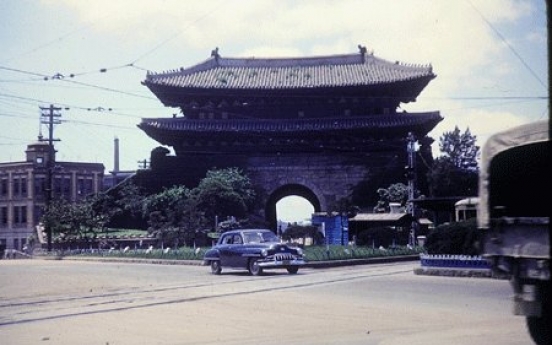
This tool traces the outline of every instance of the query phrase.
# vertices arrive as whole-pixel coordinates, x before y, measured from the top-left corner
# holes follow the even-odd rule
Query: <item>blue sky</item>
[[[63,107],[61,124],[55,127],[54,136],[62,140],[56,146],[58,160],[100,162],[106,166],[106,172],[113,168],[113,141],[116,136],[120,141],[121,169],[136,169],[139,160],[148,159],[151,149],[159,145],[136,127],[142,117],[171,117],[177,110],[165,107],[141,84],[148,70],[158,72],[192,65],[207,59],[212,49],[219,46],[220,55],[228,57],[246,57],[303,56],[354,53],[360,43],[381,58],[419,64],[431,63],[437,76],[422,93],[416,102],[402,106],[409,111],[440,111],[444,119],[431,134],[436,141],[444,131],[470,128],[481,146],[490,134],[520,124],[548,117],[548,91],[546,9],[546,1],[474,0],[443,1],[439,0],[361,0],[319,1],[268,0],[214,1],[172,0],[160,1],[138,0],[0,0],[2,7],[0,14],[0,162],[21,161],[27,144],[35,140],[40,130],[39,107],[54,104]]]

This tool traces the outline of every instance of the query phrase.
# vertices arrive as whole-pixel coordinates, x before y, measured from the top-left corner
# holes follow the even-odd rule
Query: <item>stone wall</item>
[[[274,227],[276,223],[276,203],[285,196],[294,195],[302,196],[312,203],[316,212],[336,211],[336,204],[339,200],[352,197],[354,205],[368,207],[375,205],[378,197],[376,192],[378,188],[385,188],[394,183],[401,182],[405,183],[404,170],[407,155],[402,147],[394,146],[388,150],[358,154],[349,152],[303,153],[241,155],[237,154],[227,155],[220,154],[205,156],[196,155],[174,156],[163,154],[152,155],[151,169],[142,171],[134,178],[136,182],[146,187],[151,192],[156,192],[165,187],[181,184],[194,187],[209,169],[219,168],[238,167],[249,176],[257,192],[259,206],[255,213],[260,217],[265,219]]]

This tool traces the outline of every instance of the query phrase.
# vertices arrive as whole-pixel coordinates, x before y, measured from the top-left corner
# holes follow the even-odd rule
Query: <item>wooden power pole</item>
[[[45,139],[40,139],[48,142],[48,152],[46,164],[45,212],[49,212],[53,198],[53,173],[55,166],[55,156],[54,141],[59,141],[59,139],[54,139],[53,135],[54,125],[61,123],[60,119],[61,115],[60,112],[62,108],[51,105],[48,107],[40,107],[41,113],[41,124],[45,124],[48,129],[48,137]],[[47,249],[49,253],[52,249],[52,231],[50,222],[46,221],[44,225],[47,236]]]

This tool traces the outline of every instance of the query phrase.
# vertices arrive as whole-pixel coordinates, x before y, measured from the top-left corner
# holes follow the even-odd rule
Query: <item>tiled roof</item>
[[[349,221],[356,221],[363,222],[361,221],[376,222],[387,222],[391,221],[391,222],[400,220],[404,217],[411,217],[411,215],[407,213],[360,213],[349,219]]]
[[[217,53],[204,62],[188,68],[160,73],[148,72],[145,82],[149,87],[154,85],[197,89],[282,89],[313,88],[373,85],[420,79],[431,79],[435,78],[431,65],[414,65],[388,61],[376,57],[372,54],[363,52],[355,54],[323,56],[303,58],[222,58]]]
[[[299,133],[318,132],[341,130],[363,130],[421,126],[430,125],[432,129],[442,118],[438,112],[428,112],[426,113],[411,113],[361,117],[339,118],[297,119],[287,120],[283,119],[273,120],[195,120],[183,118],[165,118],[143,119],[139,126],[144,131],[184,132],[205,133],[237,133],[258,132],[290,133],[295,132]]]

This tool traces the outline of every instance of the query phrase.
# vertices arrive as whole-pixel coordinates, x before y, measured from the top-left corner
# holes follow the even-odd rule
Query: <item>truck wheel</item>
[[[527,326],[532,339],[538,345],[548,345],[552,344],[551,333],[550,328],[550,320],[546,318],[542,317],[527,317]]]
[[[526,319],[527,323],[527,327],[533,341],[538,345],[548,345],[552,344],[552,332],[550,327],[551,323],[550,316],[550,302],[545,298],[542,308],[542,313],[540,317],[528,316]]]

